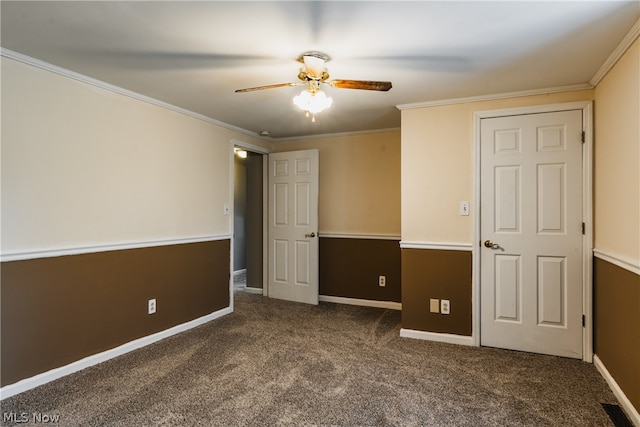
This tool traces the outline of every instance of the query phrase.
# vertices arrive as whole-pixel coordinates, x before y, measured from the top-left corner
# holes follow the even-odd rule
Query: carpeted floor
[[[199,327],[8,399],[2,402],[2,413],[27,414],[30,422],[34,413],[59,418],[58,426],[234,426],[311,425],[330,426],[612,426],[601,403],[618,403],[594,366],[580,361],[486,348],[465,347],[399,337],[400,315],[397,311],[322,303],[318,307],[269,299],[258,295],[235,292],[235,313]]]

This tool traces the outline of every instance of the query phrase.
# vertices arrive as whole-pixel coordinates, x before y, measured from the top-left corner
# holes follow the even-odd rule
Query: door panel
[[[274,242],[273,258],[274,257],[273,268],[272,272],[274,282],[286,284],[289,282],[288,275],[288,252],[288,241],[276,239]]]
[[[566,300],[565,294],[566,290],[565,276],[564,271],[565,257],[548,257],[542,256],[538,258],[538,308],[539,306],[538,320],[540,325],[565,326]]]
[[[293,152],[277,153],[269,155],[269,203],[270,207],[269,236],[271,250],[269,256],[269,282],[268,293],[269,297],[313,304],[318,304],[318,239],[317,235],[318,223],[318,150],[305,150]]]
[[[538,198],[537,202],[538,210],[538,233],[565,233],[565,220],[564,215],[566,199],[563,191],[566,186],[565,171],[565,164],[547,164],[543,165],[538,165]]]
[[[310,200],[310,184],[306,182],[304,183],[295,183],[295,201],[296,207],[295,211],[296,217],[296,227],[310,227],[311,225]]]
[[[520,170],[519,166],[501,166],[495,168],[495,232],[519,232],[521,206],[520,195]]]
[[[578,358],[582,357],[582,168],[582,110],[483,119],[481,123],[480,195],[481,236],[483,243],[480,255],[481,322],[480,341],[482,345]]]
[[[520,297],[521,293],[520,264],[520,257],[511,255],[497,255],[495,258],[495,319],[501,321],[520,321],[520,308],[521,302]]]

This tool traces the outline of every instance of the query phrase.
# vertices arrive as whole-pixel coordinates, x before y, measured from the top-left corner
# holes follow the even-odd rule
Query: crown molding
[[[263,137],[254,132],[225,123],[204,115],[137,93],[67,69],[49,63],[14,51],[4,48],[0,48],[0,56],[10,59],[44,70],[114,93],[121,95],[159,107],[181,114],[233,131],[257,138],[264,139]]]
[[[370,130],[345,132],[324,134],[315,135],[299,136],[276,138],[272,137],[268,139],[272,142],[280,143],[283,142],[297,142],[305,140],[320,139],[334,138],[355,136],[362,135],[367,135],[400,132],[402,128],[399,127],[395,128],[390,128]]]
[[[555,93],[593,89],[592,85],[588,83],[582,83],[578,84],[570,85],[548,88],[545,88],[492,94],[475,96],[459,98],[455,98],[398,105],[395,107],[401,110],[406,110],[430,107],[445,106],[449,105],[488,101],[520,97],[540,95],[545,95]]]
[[[591,79],[589,83],[595,87],[603,79],[640,35],[640,18],[633,26],[596,73]]]

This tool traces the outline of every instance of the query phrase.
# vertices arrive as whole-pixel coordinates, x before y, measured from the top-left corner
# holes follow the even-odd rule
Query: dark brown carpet
[[[27,414],[30,422],[34,413],[59,416],[58,426],[269,426],[273,425],[372,426],[613,426],[601,403],[618,403],[593,365],[573,360],[486,348],[465,347],[399,337],[400,313],[395,311],[324,303],[314,307],[238,292],[235,296],[235,313],[173,337],[5,400],[2,404],[2,413]]]

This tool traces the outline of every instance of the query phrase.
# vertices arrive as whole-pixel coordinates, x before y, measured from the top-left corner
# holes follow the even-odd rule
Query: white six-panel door
[[[318,304],[319,263],[318,258],[319,249],[318,228],[318,175],[319,157],[317,149],[300,151],[269,154],[269,246],[268,297],[312,304]]]
[[[481,345],[576,358],[582,358],[582,293],[583,289],[582,218],[582,110],[481,119],[480,198],[481,235],[480,262],[481,323],[480,338]]]

